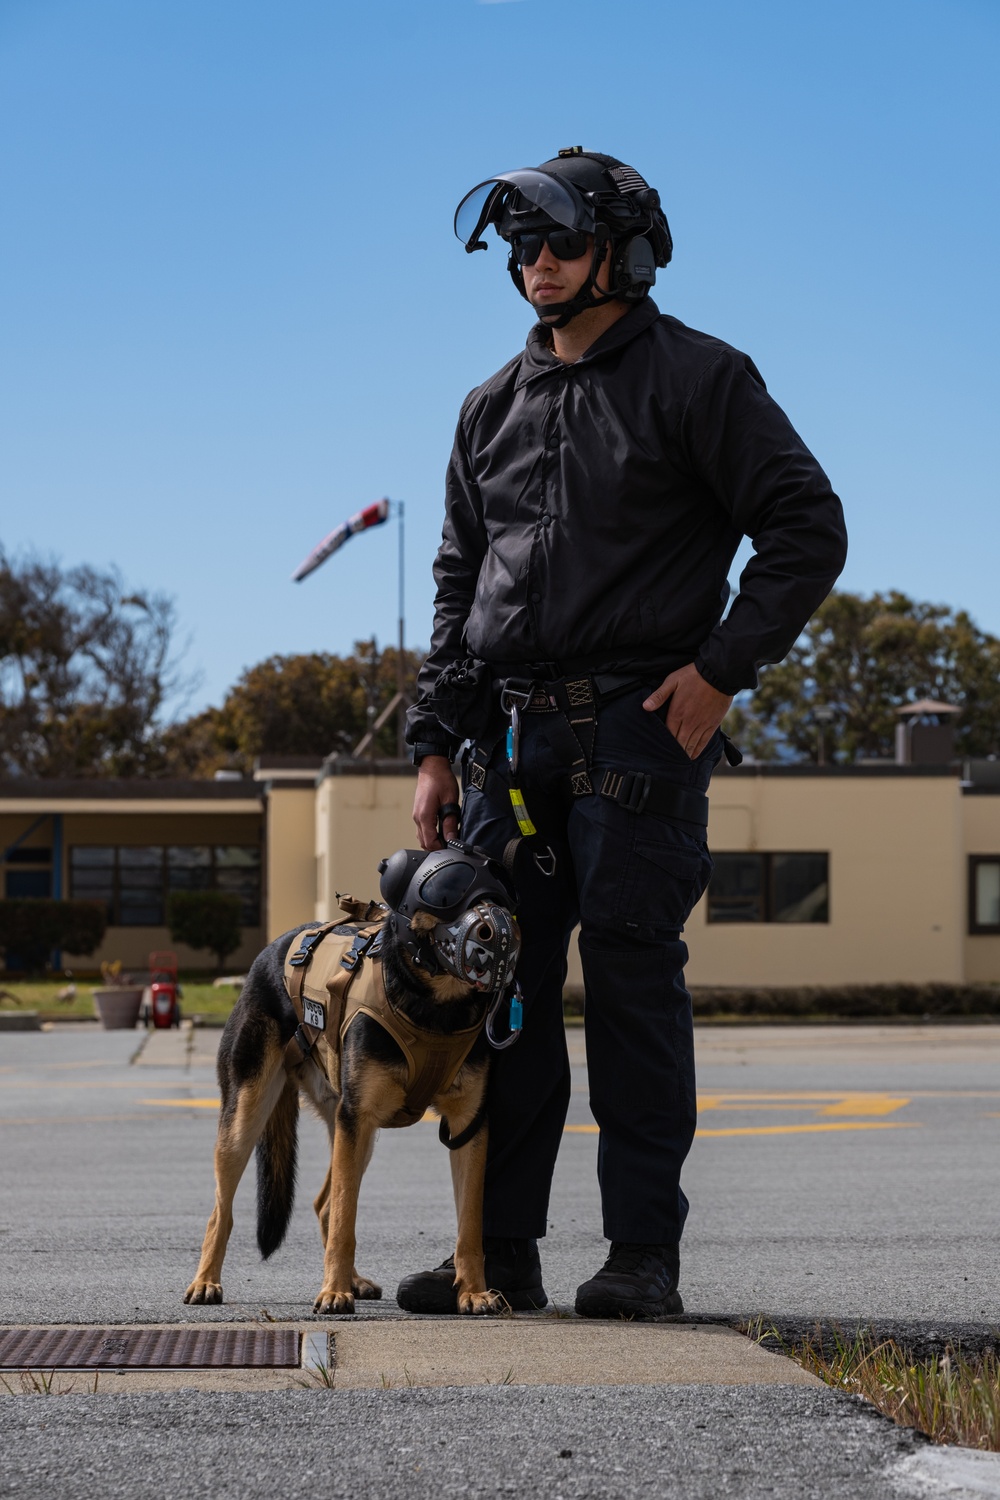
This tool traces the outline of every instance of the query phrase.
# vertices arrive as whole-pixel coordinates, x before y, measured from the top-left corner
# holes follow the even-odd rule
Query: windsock
[[[389,518],[390,504],[389,499],[383,498],[354,514],[328,534],[310,553],[292,575],[293,581],[302,581],[343,545],[353,535],[385,522]]]

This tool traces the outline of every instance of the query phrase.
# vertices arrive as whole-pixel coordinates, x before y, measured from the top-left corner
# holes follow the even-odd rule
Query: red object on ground
[[[149,956],[151,1011],[152,1026],[158,1029],[166,1029],[180,1024],[180,1011],[178,991],[176,954],[168,950],[151,952]]]

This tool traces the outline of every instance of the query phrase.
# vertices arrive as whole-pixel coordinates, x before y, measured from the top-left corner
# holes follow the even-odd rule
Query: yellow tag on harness
[[[523,795],[517,787],[510,787],[509,794],[511,803],[521,834],[525,837],[530,837],[536,834],[537,830],[528,813]]]

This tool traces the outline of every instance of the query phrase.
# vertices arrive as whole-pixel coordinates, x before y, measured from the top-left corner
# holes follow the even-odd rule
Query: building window
[[[971,934],[1000,934],[1000,855],[992,856],[971,856],[969,862],[969,930]]]
[[[173,890],[229,890],[241,896],[241,923],[252,928],[260,925],[260,847],[253,846],[73,846],[70,851],[70,883],[72,897],[106,901],[111,926],[162,926],[166,921],[166,896]]]
[[[708,921],[714,923],[776,922],[787,923],[824,923],[829,921],[829,856],[825,853],[723,853],[714,855],[714,870],[708,889]]]

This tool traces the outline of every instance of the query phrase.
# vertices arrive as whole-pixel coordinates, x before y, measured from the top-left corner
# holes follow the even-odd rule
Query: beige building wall
[[[685,934],[692,954],[686,977],[692,985],[818,985],[852,983],[962,981],[966,949],[966,881],[961,788],[956,777],[904,776],[787,777],[744,774],[717,777],[711,788],[710,842],[713,851],[829,852],[830,863],[830,921],[825,924],[708,924],[704,899],[694,911]]]
[[[962,810],[965,853],[1000,857],[1000,795],[968,795],[962,798]],[[972,934],[967,933],[964,941],[966,978],[972,982],[1000,982],[1000,935]]]
[[[268,790],[265,850],[265,875],[264,882],[266,925],[265,941],[269,942],[295,926],[314,920],[316,912],[317,791],[311,783],[273,786]]]
[[[63,894],[70,897],[69,850],[75,845],[259,844],[262,826],[259,803],[250,801],[233,811],[200,811],[198,802],[173,804],[159,800],[124,802],[115,810],[102,809],[91,799],[79,798],[75,804],[67,799],[33,805],[28,810],[15,804],[0,807],[0,849],[13,842],[42,812],[55,811],[63,814]],[[172,944],[167,927],[110,926],[96,953],[86,956],[62,952],[64,968],[90,972],[104,962],[121,961],[125,969],[144,970],[151,950],[174,950],[182,969],[212,969],[216,961],[210,953]],[[262,928],[244,928],[241,947],[225,961],[227,972],[243,972],[263,945]],[[45,824],[29,839],[29,846],[52,846],[51,824]]]
[[[416,773],[408,768],[403,774],[335,775],[326,777],[317,790],[315,832],[316,874],[315,918],[323,922],[338,915],[337,891],[360,898],[379,898],[378,861],[402,847],[417,847],[417,835],[411,818]]]

